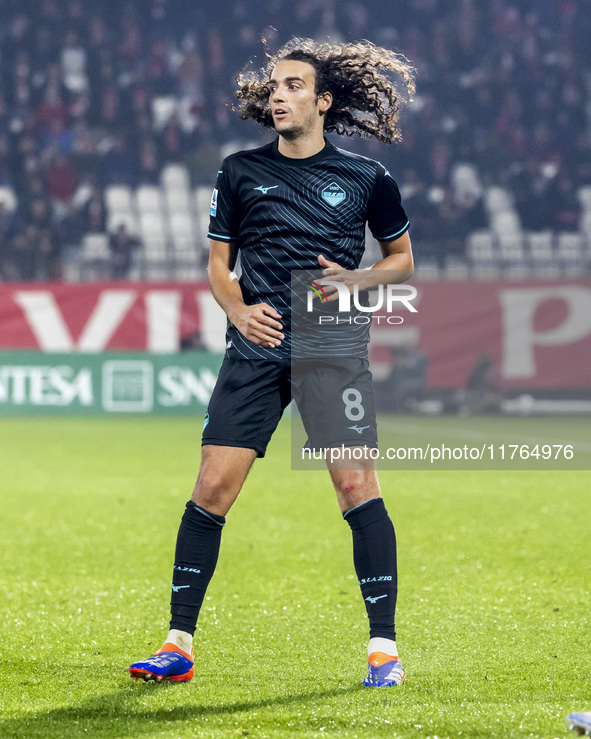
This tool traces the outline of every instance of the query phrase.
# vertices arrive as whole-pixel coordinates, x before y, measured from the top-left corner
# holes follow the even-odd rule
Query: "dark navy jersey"
[[[230,355],[249,358],[287,358],[291,351],[291,289],[292,273],[297,270],[321,270],[318,260],[320,254],[347,269],[358,269],[365,247],[365,223],[379,241],[395,240],[407,231],[409,223],[401,203],[398,187],[386,169],[379,162],[342,150],[327,142],[323,150],[311,157],[302,159],[288,158],[279,153],[277,140],[257,149],[238,152],[224,159],[211,200],[209,238],[220,241],[234,242],[238,245],[241,270],[240,283],[245,303],[249,305],[265,301],[281,314],[285,339],[279,348],[267,349],[251,342],[229,323],[227,337]],[[332,346],[333,353],[352,356],[351,347],[367,345],[369,328],[365,323],[350,330]]]

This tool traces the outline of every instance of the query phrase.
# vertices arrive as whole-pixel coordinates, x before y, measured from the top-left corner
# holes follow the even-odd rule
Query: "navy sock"
[[[374,498],[342,514],[352,529],[354,565],[369,619],[370,631],[370,638],[379,637],[396,640],[394,623],[397,594],[397,573],[396,542],[394,528],[382,499]]]
[[[197,620],[205,595],[207,587],[213,575],[218,558],[222,529],[225,523],[224,517],[208,512],[189,501],[182,518],[177,538],[171,599],[171,615],[170,628],[194,634]]]

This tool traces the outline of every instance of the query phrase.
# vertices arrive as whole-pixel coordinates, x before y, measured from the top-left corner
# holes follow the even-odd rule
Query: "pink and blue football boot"
[[[145,681],[153,681],[160,682],[164,681],[187,682],[192,679],[194,672],[193,655],[185,652],[174,644],[167,642],[156,652],[145,660],[133,663],[129,668],[130,676],[134,679],[141,679]]]
[[[401,685],[405,678],[405,672],[397,656],[393,657],[382,652],[374,652],[369,656],[368,663],[368,673],[362,684],[367,687],[388,687]]]

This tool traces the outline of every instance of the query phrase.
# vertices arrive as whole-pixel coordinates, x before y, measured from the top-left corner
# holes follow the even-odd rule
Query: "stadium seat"
[[[138,226],[137,219],[131,211],[123,211],[119,212],[110,212],[107,219],[107,229],[109,233],[113,233],[118,230],[120,225],[125,225],[129,234],[138,235]]]
[[[525,264],[509,265],[503,271],[503,278],[511,280],[526,280],[530,277],[531,271],[530,267]]]
[[[494,243],[494,236],[491,231],[484,229],[480,229],[469,234],[468,239],[468,246],[471,248],[478,248],[476,249],[493,247]]]
[[[149,281],[166,281],[174,277],[170,268],[161,262],[155,263],[149,262],[144,267],[143,274],[145,279]]]
[[[578,193],[579,201],[581,202],[582,206],[585,211],[591,211],[591,185],[587,185],[579,188]]]
[[[212,187],[202,186],[195,189],[195,203],[198,213],[206,212],[208,219],[209,217],[209,211],[212,195]]]
[[[440,270],[437,261],[421,260],[416,267],[415,276],[418,281],[430,281],[437,280],[440,275]]]
[[[198,249],[195,244],[193,238],[182,236],[173,236],[171,245],[173,254],[175,259],[185,261],[190,260],[195,261],[197,258]]]
[[[482,264],[480,265],[474,264],[470,271],[470,278],[474,280],[485,281],[501,279],[501,271],[499,267],[493,264],[488,265]]]
[[[82,251],[81,255],[84,261],[108,260],[110,254],[107,235],[99,233],[90,233],[83,237],[82,246]]]
[[[516,212],[512,210],[500,210],[491,213],[491,224],[494,231],[499,237],[517,235],[521,229],[519,218]]]
[[[591,210],[587,210],[583,212],[581,220],[581,231],[587,239],[591,240]]]
[[[171,214],[176,213],[190,214],[191,210],[191,205],[190,190],[183,188],[165,189],[165,195],[168,212]]]
[[[140,212],[140,226],[142,238],[146,242],[152,239],[159,239],[165,242],[167,234],[167,231],[163,215],[154,211],[149,212]]]
[[[10,186],[0,186],[0,202],[3,202],[7,211],[12,212],[16,209],[18,203],[16,195],[12,187]]]
[[[172,254],[176,263],[185,264],[190,264],[196,267],[198,266],[198,253],[194,244],[190,241],[179,240],[177,243],[173,244]]]
[[[184,132],[189,133],[194,131],[198,124],[198,120],[195,114],[195,107],[196,101],[193,95],[183,96],[177,100],[177,110],[176,110],[181,128]],[[201,102],[205,102],[202,99]]]
[[[455,256],[448,256],[445,261],[443,273],[444,278],[450,280],[465,280],[469,278],[470,271],[468,263],[463,258]]]
[[[131,281],[141,281],[143,278],[143,268],[141,263],[133,263],[128,275],[128,279]]]
[[[557,259],[564,267],[573,268],[580,268],[583,266],[584,258],[581,235],[577,233],[567,232],[558,234],[555,255]]]
[[[553,240],[553,233],[550,231],[542,231],[540,232],[531,232],[527,234],[528,249],[528,256],[531,263],[538,266],[543,265],[551,265],[554,260],[554,255],[552,242]]]
[[[75,208],[80,208],[88,201],[91,196],[92,192],[92,187],[86,183],[81,183],[78,187],[73,197],[72,202]]]
[[[467,256],[474,266],[479,265],[491,265],[496,261],[497,255],[494,243],[493,234],[489,231],[482,230],[476,231],[469,235],[467,247]]]
[[[191,217],[188,213],[177,212],[177,213],[170,213],[170,231],[173,237],[183,237],[192,238],[193,236],[194,229]]]
[[[170,217],[170,224],[171,242],[175,256],[185,258],[196,253],[198,248],[195,242],[194,233],[194,228],[191,217],[187,214],[183,213],[173,213]]]
[[[241,150],[249,148],[248,146],[245,146],[244,142],[235,139],[230,141],[223,144],[220,148],[220,161],[222,161],[227,157]]]
[[[472,203],[479,199],[482,194],[482,187],[479,180],[476,168],[472,164],[457,164],[452,171],[451,178],[455,202],[460,204],[467,203]]]
[[[511,196],[506,189],[499,187],[490,187],[485,191],[484,198],[485,206],[490,214],[511,210],[513,206]]]
[[[480,184],[476,168],[471,164],[463,163],[459,163],[454,166],[451,177],[454,185],[460,184],[465,186],[470,185],[476,189],[480,190]]]
[[[151,234],[143,239],[143,251],[146,257],[150,259],[165,259],[167,256],[168,243],[166,238],[162,235],[157,235]]]
[[[62,262],[62,277],[64,281],[68,283],[77,282],[81,281],[82,277],[82,270],[80,261],[72,262]]]
[[[144,185],[137,188],[136,193],[136,202],[138,211],[143,212],[161,212],[163,204],[161,189],[156,186]]]
[[[523,245],[523,240],[521,234],[501,234],[499,237],[499,254],[502,264],[509,265],[513,266],[524,263],[525,255]]]
[[[175,279],[179,281],[195,281],[203,279],[203,272],[198,267],[185,265],[177,265],[175,272]]]
[[[210,205],[212,194],[212,188],[203,186],[195,189],[195,226],[195,234],[197,242],[204,248],[207,248],[207,236],[209,225],[210,211]]]
[[[531,271],[531,276],[537,279],[552,280],[557,279],[563,276],[561,269],[558,265],[554,264],[552,265],[538,266],[534,266]]]
[[[557,237],[557,252],[568,251],[576,251],[581,252],[583,240],[581,234],[574,232],[560,232]]]
[[[176,111],[178,102],[175,96],[162,96],[161,97],[157,97],[152,100],[152,118],[155,130],[161,130]]]
[[[180,164],[169,164],[163,168],[161,176],[161,184],[166,189],[190,189],[190,179],[187,167]]]
[[[494,265],[497,261],[499,255],[492,244],[489,246],[473,246],[468,251],[468,257],[473,266],[479,266]]]
[[[131,212],[133,208],[131,189],[125,185],[112,185],[105,188],[104,195],[106,207],[109,213]]]

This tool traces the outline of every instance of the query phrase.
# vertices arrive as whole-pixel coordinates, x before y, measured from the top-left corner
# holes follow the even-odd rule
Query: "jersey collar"
[[[325,145],[323,149],[313,156],[305,158],[297,158],[287,157],[280,153],[278,149],[279,136],[271,143],[271,153],[274,159],[281,162],[286,165],[297,167],[305,167],[325,159],[337,148],[325,138]]]

